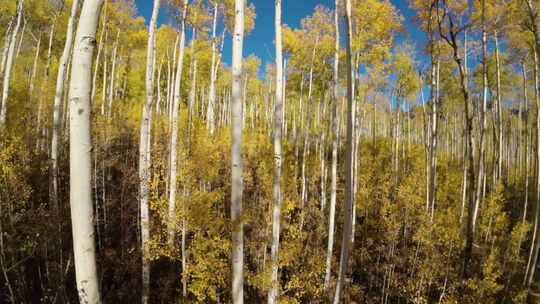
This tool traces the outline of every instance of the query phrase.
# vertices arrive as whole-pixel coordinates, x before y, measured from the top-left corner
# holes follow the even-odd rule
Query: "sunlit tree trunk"
[[[100,24],[101,31],[99,40],[98,45],[98,49],[96,57],[93,76],[92,81],[92,88],[91,97],[93,103],[94,101],[96,89],[96,84],[99,67],[100,60],[103,48],[103,39],[105,35],[106,31],[105,24],[107,17],[107,0],[104,5],[104,10],[101,20],[101,26]]]
[[[487,73],[487,37],[485,19],[485,0],[482,0],[482,89],[482,105],[480,111],[481,128],[480,129],[480,147],[478,165],[478,177],[476,189],[474,209],[472,229],[475,230],[482,190],[482,180],[485,179],[485,172],[486,149],[485,147],[486,143],[485,134],[487,127],[487,96],[488,92]]]
[[[160,4],[160,0],[154,0],[152,15],[149,26],[149,33],[147,47],[145,86],[146,91],[145,100],[142,112],[140,136],[139,149],[139,177],[140,181],[139,190],[140,214],[141,245],[142,259],[142,285],[141,302],[144,304],[148,303],[150,290],[150,262],[149,258],[150,252],[149,240],[150,234],[149,203],[150,189],[150,163],[151,159],[150,152],[150,145],[151,123],[152,107],[154,96],[154,66],[156,26]]]
[[[502,107],[501,72],[500,63],[499,46],[499,42],[498,33],[497,31],[494,32],[495,48],[496,70],[496,88],[497,92],[496,105],[496,115],[495,120],[497,149],[496,154],[496,164],[494,180],[496,181],[502,178],[503,149],[504,148],[503,143],[502,111]]]
[[[5,70],[3,72],[3,82],[2,99],[0,109],[0,128],[3,128],[5,125],[7,113],[7,101],[9,93],[9,88],[12,66],[13,66],[16,38],[18,33],[22,18],[23,12],[23,8],[24,0],[19,0],[17,10],[17,20],[14,28],[11,34],[7,55],[5,66]]]
[[[37,72],[37,69],[41,47],[42,33],[40,32],[36,46],[36,50],[32,67],[32,70],[29,82],[29,86],[28,95],[31,100],[32,98],[35,85],[35,80]]]
[[[3,48],[2,49],[2,55],[0,63],[0,80],[4,81],[4,75],[6,64],[7,59],[9,51],[9,48],[11,44],[12,33],[14,24],[14,20],[17,18],[12,18],[9,23],[6,29]]]
[[[37,119],[37,127],[36,129],[38,137],[36,141],[36,149],[41,149],[44,141],[44,131],[47,129],[43,127],[43,119],[44,99],[45,91],[49,81],[51,63],[53,40],[56,28],[57,15],[55,15],[49,30],[50,30],[48,42],[48,47],[44,71],[44,77],[41,83],[40,93],[38,102]]]
[[[174,248],[174,243],[176,227],[176,209],[177,175],[177,149],[179,109],[180,105],[181,84],[185,49],[185,22],[188,6],[188,0],[183,0],[183,10],[181,22],[180,40],[179,49],[179,54],[175,79],[171,128],[170,157],[170,171],[169,176],[170,180],[169,189],[168,220],[167,226],[168,232],[168,245],[171,250]]]
[[[82,7],[74,43],[69,97],[70,103],[70,201],[76,280],[80,303],[101,303],[96,263],[94,220],[94,214],[92,200],[91,171],[92,142],[90,128],[91,70],[97,26],[103,0],[86,0]]]
[[[278,273],[279,267],[279,251],[280,231],[281,209],[281,170],[282,158],[281,143],[282,139],[283,99],[283,69],[282,46],[281,19],[281,0],[275,0],[275,16],[276,46],[276,77],[274,119],[274,170],[273,189],[274,203],[272,215],[272,234],[271,257],[272,264],[271,283],[270,289],[268,293],[268,304],[276,303],[278,295],[279,285]]]
[[[212,57],[210,73],[210,79],[208,99],[207,113],[206,117],[207,121],[207,127],[210,133],[213,134],[215,130],[215,114],[214,112],[216,93],[215,85],[216,81],[216,71],[217,67],[216,60],[217,55],[216,44],[216,32],[218,9],[218,4],[217,0],[214,4],[214,11],[212,33]]]
[[[242,140],[242,118],[243,114],[242,103],[242,67],[243,53],[244,21],[244,12],[245,0],[235,0],[235,17],[233,41],[232,52],[232,136],[231,159],[231,211],[232,233],[232,304],[243,304],[244,300],[243,283],[244,279],[243,268],[243,234],[242,205],[243,187]]]
[[[106,113],[108,119],[110,119],[112,112],[112,105],[114,97],[115,82],[116,76],[116,67],[117,57],[118,43],[120,32],[119,30],[116,36],[114,44],[113,42],[112,61],[111,66],[110,79],[108,97],[108,101]],[[155,61],[154,64],[155,66]]]
[[[333,92],[332,115],[332,153],[331,174],[330,197],[330,203],[328,223],[328,237],[326,259],[326,263],[324,284],[324,288],[328,290],[331,276],[331,269],[333,253],[335,226],[336,198],[337,186],[338,137],[339,113],[338,109],[339,99],[339,54],[340,46],[339,23],[339,0],[335,0],[334,24],[335,30],[334,58],[333,69]]]
[[[64,88],[66,69],[71,53],[73,42],[73,29],[79,3],[79,0],[74,0],[72,4],[70,16],[68,20],[66,34],[66,39],[63,51],[59,61],[56,84],[55,94],[53,104],[53,117],[50,159],[50,166],[51,178],[50,183],[51,204],[56,216],[58,216],[58,145],[60,136],[61,122],[61,110],[62,99],[64,92]]]

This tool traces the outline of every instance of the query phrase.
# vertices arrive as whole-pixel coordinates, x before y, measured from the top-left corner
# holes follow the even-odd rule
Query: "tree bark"
[[[168,218],[167,228],[168,230],[168,246],[172,251],[174,248],[174,243],[176,227],[176,211],[177,165],[177,147],[179,110],[180,106],[181,82],[182,77],[185,48],[185,20],[187,15],[188,5],[188,0],[183,0],[183,10],[181,22],[179,53],[175,79],[175,80],[172,115],[171,130],[170,155],[170,169],[169,176],[170,180],[169,189]]]
[[[77,286],[80,303],[101,303],[95,255],[94,216],[92,200],[91,171],[91,156],[92,146],[90,126],[91,69],[95,42],[96,31],[103,0],[86,0],[83,4],[77,29],[73,54],[69,98],[70,104],[70,196],[73,242]]]
[[[355,122],[354,89],[353,83],[352,58],[352,33],[351,0],[345,0],[345,25],[346,41],[347,63],[347,99],[348,103],[347,116],[347,134],[346,157],[345,169],[346,173],[346,183],[345,187],[346,197],[344,226],[339,270],[334,299],[333,303],[336,304],[340,303],[344,292],[349,260],[349,250],[351,245],[353,205],[353,167],[354,145],[353,130]]]
[[[241,85],[242,79],[243,40],[244,32],[244,12],[245,0],[235,0],[235,20],[232,51],[232,118],[231,177],[231,211],[232,233],[232,300],[233,304],[243,304],[244,300],[243,291],[243,282],[244,278],[243,269],[243,234],[242,205],[243,187],[242,140],[242,118],[243,114]]]
[[[333,253],[335,226],[336,197],[337,187],[338,136],[339,118],[338,103],[339,105],[339,53],[340,45],[339,22],[339,0],[335,0],[334,24],[335,30],[334,58],[333,69],[333,93],[332,116],[332,153],[331,174],[330,197],[330,206],[328,224],[328,237],[326,259],[326,264],[324,284],[324,288],[328,290],[331,276],[331,268]]]
[[[150,150],[151,121],[152,115],[152,107],[154,99],[154,66],[156,25],[160,4],[160,0],[154,0],[151,20],[149,26],[149,33],[147,47],[146,72],[145,79],[146,96],[142,112],[139,149],[139,177],[140,181],[139,190],[140,212],[141,248],[142,256],[142,287],[141,302],[144,304],[148,303],[150,290],[150,263],[149,259],[150,251],[149,241],[150,233],[149,203],[150,189],[150,163],[151,159]]]
[[[217,69],[216,58],[217,57],[216,50],[216,31],[218,11],[218,2],[216,1],[214,5],[214,11],[212,33],[212,57],[210,73],[210,79],[208,99],[207,114],[207,127],[211,135],[213,135],[215,130],[215,115],[214,111],[216,94],[215,84],[216,82],[216,76],[217,74],[215,70]]]
[[[0,129],[4,127],[6,122],[7,110],[7,101],[9,93],[9,87],[12,67],[13,65],[16,39],[22,19],[23,9],[24,0],[19,0],[17,11],[17,20],[11,36],[7,55],[3,77],[3,84],[2,99],[0,109]]]
[[[74,0],[72,4],[70,16],[68,20],[66,34],[66,39],[63,51],[59,61],[55,92],[53,104],[53,117],[50,159],[50,171],[51,177],[50,184],[51,204],[57,218],[59,217],[58,194],[58,145],[60,136],[61,118],[61,104],[64,91],[65,75],[67,70],[67,66],[73,45],[73,31],[75,19],[79,2],[78,0]]]
[[[272,268],[270,289],[268,293],[268,304],[272,304],[276,303],[278,297],[279,285],[278,273],[279,267],[279,253],[280,230],[281,208],[281,175],[282,153],[281,148],[283,121],[283,66],[281,16],[281,0],[275,0],[276,59],[276,77],[274,119],[274,158],[275,162],[274,167],[273,189],[274,203],[272,215],[272,234],[271,257]]]

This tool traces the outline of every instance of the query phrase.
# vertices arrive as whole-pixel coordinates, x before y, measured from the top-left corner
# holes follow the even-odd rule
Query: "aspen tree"
[[[176,227],[175,215],[176,211],[177,165],[178,125],[180,101],[180,94],[185,48],[185,25],[188,7],[188,0],[183,0],[183,11],[181,19],[181,24],[178,61],[175,79],[174,90],[172,113],[171,131],[170,152],[169,161],[170,159],[170,169],[169,176],[170,180],[169,187],[168,222],[167,224],[168,234],[168,244],[171,251],[174,247],[174,242]]]
[[[70,113],[70,201],[73,244],[76,278],[79,299],[80,303],[101,303],[96,263],[94,220],[94,214],[92,200],[91,175],[91,157],[92,145],[90,125],[91,70],[95,41],[95,36],[103,0],[86,0],[82,7],[74,43],[70,87],[69,91]]]
[[[342,243],[338,275],[333,303],[337,304],[341,302],[343,296],[348,269],[350,245],[351,245],[353,206],[354,201],[353,194],[353,167],[354,145],[353,130],[355,123],[355,108],[354,103],[352,59],[352,31],[351,0],[344,0],[344,9],[346,48],[347,56],[347,128],[346,158],[345,169],[346,173],[345,198],[345,214]]]
[[[147,47],[145,84],[146,90],[146,94],[142,112],[140,136],[139,149],[139,184],[140,221],[141,239],[142,265],[142,285],[141,302],[145,304],[149,302],[150,274],[150,263],[149,259],[150,251],[149,243],[150,231],[149,204],[150,188],[150,163],[151,159],[150,150],[150,144],[152,107],[154,99],[154,66],[156,26],[158,14],[159,14],[160,0],[154,0],[152,15],[149,26],[149,31]]]
[[[281,0],[275,0],[276,60],[276,77],[274,123],[274,173],[273,190],[274,202],[272,216],[272,234],[271,257],[272,262],[271,285],[268,295],[268,304],[276,303],[279,289],[279,280],[278,276],[279,266],[279,251],[280,231],[281,209],[281,174],[282,154],[281,150],[282,132],[283,125],[282,121],[283,117],[283,69],[281,21]]]
[[[328,223],[328,237],[325,276],[324,285],[325,289],[328,288],[331,276],[331,268],[333,252],[335,227],[336,198],[337,194],[337,179],[338,145],[339,112],[338,108],[339,104],[339,52],[340,48],[339,15],[339,0],[335,0],[334,24],[335,28],[334,58],[333,67],[333,76],[332,127],[332,153],[331,174],[330,197],[330,205]]]
[[[241,84],[242,78],[242,70],[244,27],[244,16],[245,0],[235,0],[235,18],[232,51],[232,131],[231,164],[231,211],[232,233],[232,300],[233,304],[244,304],[244,292],[243,287],[244,275],[243,271],[244,263],[243,251],[244,241],[242,211],[243,184],[242,143],[242,115],[243,117]]]
[[[57,217],[58,215],[58,144],[60,136],[61,118],[61,105],[64,92],[64,87],[66,70],[73,44],[73,29],[79,3],[79,0],[74,0],[72,3],[71,11],[67,26],[66,35],[66,39],[62,55],[60,58],[57,76],[55,93],[53,105],[53,118],[51,144],[50,165],[51,179],[50,184],[51,198],[51,202]]]
[[[17,8],[17,16],[15,26],[11,33],[11,37],[9,40],[9,45],[7,53],[5,66],[3,72],[3,83],[2,98],[0,108],[0,128],[3,128],[5,126],[7,113],[7,101],[9,93],[9,89],[11,74],[14,58],[16,39],[22,19],[24,6],[24,0],[19,0]]]

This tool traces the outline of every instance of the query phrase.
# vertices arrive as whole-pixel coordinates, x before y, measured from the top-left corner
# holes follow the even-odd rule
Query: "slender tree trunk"
[[[271,285],[268,295],[268,304],[273,304],[277,302],[279,287],[278,271],[279,269],[279,253],[280,230],[281,208],[281,168],[282,158],[281,143],[282,139],[283,99],[283,69],[282,46],[281,19],[281,0],[275,0],[275,20],[276,42],[276,76],[274,124],[274,158],[275,162],[274,167],[273,192],[274,198],[274,203],[272,215],[272,234],[271,257],[272,264]]]
[[[309,150],[310,139],[311,117],[312,98],[313,86],[313,77],[314,65],[315,57],[319,39],[317,36],[313,50],[312,55],[309,76],[308,95],[308,99],[306,105],[306,118],[304,134],[304,143],[302,157],[302,166],[301,170],[302,178],[301,201],[301,211],[302,215],[300,227],[304,226],[303,225],[303,218],[304,213],[303,209],[308,199],[308,189],[309,185],[308,178],[306,174],[306,167]]]
[[[482,88],[483,86],[482,95],[482,106],[480,112],[481,127],[480,128],[480,147],[478,163],[478,182],[476,188],[472,228],[474,232],[476,225],[476,221],[478,216],[478,212],[480,204],[482,189],[482,179],[485,178],[485,171],[486,152],[485,145],[486,145],[485,134],[487,127],[487,95],[488,91],[487,74],[487,37],[485,21],[485,0],[482,0]]]
[[[74,0],[72,4],[70,16],[68,20],[66,34],[66,39],[63,51],[59,61],[55,93],[53,104],[52,133],[50,157],[50,175],[51,173],[50,185],[51,205],[58,220],[59,213],[58,198],[58,145],[60,136],[61,120],[61,107],[64,90],[65,78],[67,67],[73,44],[73,32],[75,19],[79,2],[78,0]]]
[[[183,0],[183,12],[181,22],[180,40],[179,51],[179,55],[176,72],[173,102],[170,150],[170,171],[169,176],[170,180],[169,189],[168,220],[167,224],[168,234],[168,246],[172,251],[174,248],[174,243],[176,227],[176,205],[177,171],[177,151],[178,125],[181,89],[181,81],[182,77],[185,48],[185,22],[187,14],[188,4],[188,0]]]
[[[147,48],[146,71],[145,79],[146,97],[142,112],[139,149],[139,177],[140,181],[139,190],[140,212],[141,248],[142,256],[142,295],[141,302],[144,304],[148,303],[150,291],[150,262],[149,258],[150,252],[149,240],[150,234],[149,202],[150,190],[150,144],[152,107],[154,96],[154,66],[156,26],[160,4],[160,0],[154,0],[152,15],[149,26],[149,32]]]
[[[528,206],[529,167],[529,162],[528,164],[529,156],[529,146],[528,119],[529,115],[528,104],[529,103],[528,98],[528,93],[527,89],[528,85],[527,80],[527,74],[524,62],[522,64],[523,86],[524,101],[523,99],[525,116],[526,117],[525,122],[525,126],[523,130],[523,135],[525,143],[524,152],[524,166],[523,170],[525,173],[525,191],[524,196],[525,194],[523,209],[523,218],[522,220],[523,224],[526,222]]]
[[[6,122],[7,110],[7,101],[9,93],[9,88],[12,66],[13,66],[15,46],[16,42],[16,38],[18,33],[22,18],[24,0],[19,0],[18,4],[17,13],[17,20],[11,36],[7,55],[4,74],[3,83],[2,99],[1,103],[0,112],[0,129],[4,127]]]
[[[23,26],[21,30],[21,35],[18,43],[17,50],[15,54],[15,59],[17,59],[20,53],[22,46],[22,44],[24,40],[24,35],[26,31],[26,27],[27,23],[26,17],[23,21]]]
[[[38,139],[36,142],[36,149],[41,148],[44,137],[43,134],[45,129],[42,124],[43,109],[44,101],[45,89],[48,84],[50,73],[53,40],[56,27],[57,17],[55,15],[50,28],[48,47],[45,66],[44,73],[44,77],[40,90],[40,94],[38,102],[37,125],[36,130],[38,134]]]
[[[107,109],[106,114],[107,114],[107,118],[110,119],[112,112],[112,105],[114,97],[114,93],[115,83],[117,54],[120,31],[118,30],[115,40],[113,44],[112,58],[110,79],[109,88],[109,92]],[[155,66],[155,61],[154,64]]]
[[[334,299],[334,304],[340,303],[344,292],[349,260],[349,248],[351,244],[353,203],[353,144],[353,128],[355,124],[354,89],[353,82],[352,59],[352,41],[351,0],[345,0],[345,25],[346,41],[347,63],[347,95],[348,105],[346,158],[345,170],[346,172],[346,185],[345,189],[346,193],[345,216],[339,270]]]
[[[436,195],[436,186],[437,164],[438,135],[438,105],[440,97],[439,93],[440,83],[440,60],[441,59],[437,58],[435,66],[435,74],[432,76],[435,76],[435,89],[432,95],[432,108],[431,127],[430,136],[431,134],[430,161],[429,165],[430,167],[429,171],[430,173],[430,191],[429,198],[430,196],[431,219],[433,220],[434,215],[435,211]]]
[[[214,134],[215,128],[215,115],[214,111],[216,94],[216,90],[215,86],[217,74],[215,70],[217,69],[216,59],[217,55],[216,44],[216,31],[218,11],[218,2],[216,1],[214,5],[214,11],[212,33],[212,57],[210,73],[210,79],[208,99],[207,114],[207,127],[211,135]]]
[[[243,283],[244,279],[243,266],[243,227],[242,212],[243,180],[242,176],[243,172],[242,155],[242,116],[243,116],[241,88],[243,49],[244,25],[244,12],[245,0],[235,0],[235,19],[232,52],[232,118],[231,179],[231,211],[232,233],[232,304],[243,304],[244,300]]]
[[[4,81],[4,75],[6,64],[7,59],[9,51],[9,48],[11,44],[12,33],[14,24],[14,20],[15,20],[17,16],[14,16],[10,21],[8,25],[5,33],[4,44],[2,51],[2,55],[0,63],[0,80]]]
[[[35,85],[35,80],[37,72],[37,68],[38,64],[41,45],[42,34],[40,31],[38,40],[36,46],[36,50],[32,67],[32,70],[29,82],[29,88],[28,93],[29,99],[32,99],[34,89]]]
[[[90,126],[91,69],[95,42],[95,36],[103,0],[86,0],[83,4],[75,38],[72,63],[72,68],[69,97],[71,105],[70,111],[70,199],[74,256],[75,260],[76,280],[80,303],[101,303],[96,263],[95,248],[94,214],[92,200],[91,171],[91,158],[92,144]]]
[[[103,47],[103,39],[106,32],[105,24],[107,17],[107,0],[104,5],[104,11],[101,22],[101,31],[99,40],[98,45],[98,49],[96,57],[94,71],[92,81],[92,88],[91,97],[93,103],[94,101],[96,89],[96,85],[97,77],[99,69],[99,65]]]
[[[495,48],[496,70],[496,84],[497,90],[496,109],[496,120],[495,118],[496,127],[497,147],[498,149],[496,153],[497,160],[496,163],[496,174],[494,179],[497,180],[502,177],[502,169],[503,147],[504,149],[503,142],[502,113],[502,105],[501,98],[502,100],[501,79],[500,59],[499,52],[499,42],[498,35],[497,31],[494,32]]]

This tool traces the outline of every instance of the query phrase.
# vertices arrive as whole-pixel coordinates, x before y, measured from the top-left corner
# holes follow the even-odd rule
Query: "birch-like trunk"
[[[168,246],[172,251],[174,248],[174,243],[176,227],[176,201],[177,167],[178,123],[180,102],[181,86],[185,48],[185,22],[187,14],[188,4],[188,0],[183,0],[183,10],[181,22],[179,53],[175,79],[173,103],[171,129],[170,156],[170,169],[169,176],[170,180],[169,189],[168,216],[167,231],[168,229]]]
[[[0,129],[4,127],[6,122],[7,110],[7,101],[9,93],[9,88],[12,66],[13,66],[16,38],[18,33],[22,18],[23,12],[23,8],[24,0],[19,0],[17,11],[17,20],[14,28],[11,34],[7,55],[3,77],[3,84],[2,99],[0,109]]]
[[[156,26],[160,4],[160,0],[154,0],[152,15],[149,26],[149,33],[147,47],[145,86],[146,92],[145,101],[142,112],[139,149],[139,177],[140,181],[139,190],[140,212],[141,248],[142,256],[142,285],[141,302],[144,304],[148,303],[150,290],[150,263],[149,259],[150,251],[149,241],[150,233],[149,203],[150,189],[150,162],[151,158],[150,151],[150,141],[151,127],[152,107],[154,96],[154,66]]]
[[[32,67],[31,76],[30,75],[28,94],[29,99],[32,99],[34,89],[35,85],[35,80],[37,73],[37,69],[39,58],[40,50],[41,46],[42,32],[40,32],[36,46],[36,50]]]
[[[207,123],[207,127],[210,134],[214,134],[215,128],[215,115],[214,111],[216,94],[215,84],[216,80],[216,74],[215,70],[217,69],[216,62],[216,32],[218,9],[218,2],[216,1],[214,5],[214,11],[212,33],[212,57],[210,73],[210,79],[208,99],[207,114],[206,113]]]
[[[91,173],[92,169],[91,162],[92,144],[90,126],[91,69],[95,42],[96,31],[103,0],[86,0],[83,4],[78,24],[73,52],[72,67],[69,96],[70,108],[70,201],[74,256],[75,260],[76,280],[80,303],[101,303],[96,263],[94,220],[94,214],[92,198]]]
[[[282,46],[281,11],[281,0],[275,0],[275,20],[276,42],[276,79],[274,117],[274,158],[275,162],[274,167],[273,193],[274,197],[274,203],[272,215],[272,234],[271,257],[272,268],[271,279],[271,286],[268,295],[268,304],[273,304],[277,301],[279,286],[278,274],[279,266],[279,257],[278,253],[279,249],[280,233],[281,205],[281,175],[282,153],[281,148],[283,121],[283,69]]]
[[[340,303],[345,287],[346,278],[348,270],[349,255],[349,251],[351,243],[353,206],[353,152],[354,145],[353,130],[355,123],[355,115],[353,82],[352,42],[351,0],[345,0],[345,24],[346,42],[347,64],[347,99],[348,103],[347,112],[347,134],[346,157],[345,169],[346,173],[345,197],[346,199],[344,225],[339,269],[334,298],[333,303],[336,304]]]
[[[101,22],[101,31],[99,40],[98,45],[98,49],[96,57],[94,71],[92,81],[92,88],[91,97],[93,103],[94,101],[96,89],[96,85],[97,77],[99,69],[100,60],[103,48],[103,41],[104,35],[106,32],[105,24],[107,17],[107,2],[105,2],[104,7],[104,11]]]
[[[244,300],[243,291],[243,282],[244,278],[243,269],[243,238],[242,207],[243,186],[242,141],[242,118],[243,114],[242,103],[242,71],[244,24],[244,12],[245,0],[235,0],[235,19],[232,52],[232,136],[231,159],[231,211],[232,233],[232,304],[243,304]]]
[[[114,97],[115,80],[116,72],[117,53],[118,49],[118,43],[120,32],[118,29],[117,34],[113,46],[112,59],[110,77],[109,90],[108,95],[109,93],[108,99],[107,110],[106,114],[108,119],[111,117],[112,111],[112,105]],[[153,65],[155,66],[155,61]]]
[[[495,48],[496,70],[496,88],[497,92],[496,105],[496,115],[495,120],[497,149],[496,154],[496,164],[494,180],[497,181],[502,177],[502,169],[503,147],[504,149],[503,142],[502,113],[502,105],[501,74],[500,62],[498,33],[496,30],[494,33]]]
[[[50,158],[50,169],[51,175],[50,186],[51,204],[56,216],[58,216],[58,145],[60,136],[61,122],[61,107],[64,90],[65,76],[70,55],[73,43],[73,28],[79,2],[78,0],[74,0],[72,4],[70,16],[68,20],[66,34],[66,39],[63,51],[59,61],[54,100],[53,105],[52,132]]]
[[[2,55],[0,63],[0,80],[2,80],[3,82],[4,76],[5,68],[8,55],[9,47],[11,43],[12,33],[14,24],[13,23],[17,16],[14,16],[10,21],[5,32],[4,45],[2,49]]]
[[[334,24],[335,28],[334,64],[333,67],[333,88],[332,121],[332,153],[331,174],[330,197],[330,206],[328,224],[328,237],[326,263],[324,286],[325,290],[328,288],[331,276],[331,268],[333,253],[335,226],[336,197],[337,189],[337,178],[338,142],[339,114],[338,107],[339,99],[338,95],[339,77],[339,52],[340,46],[339,23],[339,0],[335,0]]]
[[[485,0],[482,0],[482,88],[482,106],[480,112],[481,127],[480,128],[480,147],[478,165],[478,177],[476,189],[472,229],[475,230],[481,197],[482,181],[483,177],[485,180],[485,167],[486,151],[485,146],[486,144],[485,133],[487,129],[487,96],[488,92],[487,71],[487,39],[485,13]]]

